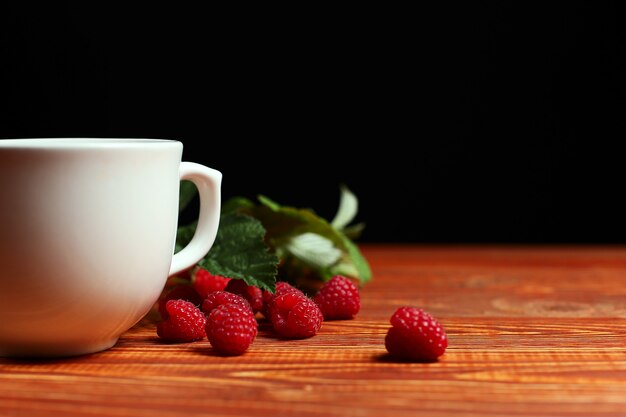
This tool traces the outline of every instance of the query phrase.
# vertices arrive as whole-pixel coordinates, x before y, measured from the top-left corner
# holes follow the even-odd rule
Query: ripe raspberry
[[[160,314],[163,319],[168,319],[168,313],[166,307],[167,302],[170,300],[176,300],[181,299],[190,302],[197,307],[200,307],[204,299],[196,292],[194,288],[189,285],[185,284],[180,284],[165,294],[159,301],[158,305],[158,309]]]
[[[307,296],[293,292],[289,292],[275,297],[270,305],[269,312],[270,320],[277,333],[283,337],[293,339],[309,338],[315,335],[321,327],[323,320],[323,316],[318,306]]]
[[[257,334],[258,326],[254,313],[249,309],[236,304],[224,304],[218,306],[211,311],[207,318],[206,327],[206,334],[208,339],[215,351],[223,355],[233,356],[243,354],[253,342]]]
[[[263,289],[263,302],[262,313],[265,318],[269,320],[269,307],[274,299],[278,296],[285,294],[289,292],[295,292],[302,295],[306,295],[300,290],[289,283],[285,281],[277,281],[275,287],[275,292],[273,293]]]
[[[233,293],[243,296],[249,303],[255,313],[261,310],[263,305],[263,297],[261,289],[255,286],[249,285],[245,283],[242,279],[231,279],[226,286],[224,290]]]
[[[200,309],[190,302],[180,299],[173,299],[166,302],[165,306],[168,316],[167,320],[157,323],[157,335],[165,340],[172,342],[190,342],[203,339],[206,335],[205,330],[206,318]]]
[[[323,313],[325,320],[342,319],[351,319],[360,311],[360,297],[359,290],[353,281],[343,276],[337,275],[323,285],[316,294],[313,299]]]
[[[202,305],[202,310],[207,317],[211,312],[211,311],[220,305],[227,304],[235,304],[248,309],[249,309],[252,314],[253,312],[252,308],[247,300],[240,295],[225,291],[215,291],[207,295]]]
[[[204,300],[211,292],[224,290],[230,279],[219,275],[212,274],[207,270],[203,268],[198,268],[195,272],[192,278],[192,283],[193,287]]]
[[[405,359],[417,361],[434,361],[445,352],[448,344],[447,337],[445,331],[438,321],[428,313],[421,309],[405,306],[397,309],[392,316],[390,320],[392,327],[389,329],[385,339],[385,346],[388,352],[392,355]]]

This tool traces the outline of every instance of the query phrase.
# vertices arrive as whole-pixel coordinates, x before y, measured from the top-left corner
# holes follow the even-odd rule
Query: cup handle
[[[182,162],[180,166],[180,180],[188,180],[195,184],[199,192],[200,205],[197,228],[193,237],[189,244],[173,256],[169,273],[170,277],[193,266],[206,255],[214,243],[219,225],[221,205],[221,184],[222,176],[221,172],[193,162]]]

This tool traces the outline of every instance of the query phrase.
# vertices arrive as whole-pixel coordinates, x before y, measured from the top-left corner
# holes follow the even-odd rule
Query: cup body
[[[177,225],[182,143],[174,140],[123,139],[70,139],[0,140],[0,356],[66,356],[100,351],[113,346],[121,335],[146,315],[158,298],[168,277],[174,249]]]

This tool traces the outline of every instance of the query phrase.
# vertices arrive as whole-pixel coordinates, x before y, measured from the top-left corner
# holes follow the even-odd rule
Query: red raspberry
[[[214,309],[220,305],[227,304],[235,304],[248,309],[253,313],[252,308],[247,300],[240,295],[225,291],[215,291],[207,295],[202,305],[202,311],[208,316],[211,312]]]
[[[168,316],[167,320],[157,323],[157,335],[165,340],[173,342],[190,342],[203,339],[206,335],[205,330],[206,318],[200,309],[190,302],[180,299],[173,299],[166,302],[165,306]]]
[[[270,320],[269,313],[269,308],[273,300],[278,296],[291,292],[295,292],[302,295],[306,295],[300,290],[289,283],[284,281],[277,281],[275,287],[275,292],[273,293],[263,289],[263,304],[262,313],[266,319]]]
[[[325,320],[342,319],[351,319],[360,311],[360,297],[359,290],[353,281],[343,276],[337,275],[323,285],[316,294],[313,299],[323,313]]]
[[[253,342],[257,334],[258,326],[254,313],[249,309],[236,304],[224,304],[218,306],[211,311],[207,318],[206,327],[206,334],[212,346],[219,354],[231,356],[240,355],[244,353]]]
[[[398,308],[392,316],[390,320],[392,327],[389,329],[385,339],[385,347],[390,354],[400,358],[417,361],[430,362],[434,361],[445,352],[448,344],[447,337],[445,331],[438,321],[428,313],[421,309],[406,306]]]
[[[180,284],[175,287],[165,294],[159,301],[158,305],[158,309],[160,314],[163,319],[168,319],[168,313],[166,307],[167,302],[170,300],[176,300],[181,299],[190,302],[199,308],[203,302],[203,298],[196,292],[194,288],[189,285],[185,284]]]
[[[249,285],[245,283],[242,279],[231,279],[226,286],[224,290],[233,293],[243,296],[249,303],[255,313],[261,310],[263,305],[263,297],[261,289],[255,286]]]
[[[275,297],[273,301],[270,305],[269,312],[270,320],[277,333],[283,337],[293,339],[309,338],[315,335],[321,327],[323,320],[323,315],[318,306],[307,296],[293,292],[289,292]]]
[[[194,288],[202,298],[206,298],[211,292],[224,290],[230,279],[219,275],[212,274],[207,270],[202,268],[198,268],[192,278],[192,284]]]

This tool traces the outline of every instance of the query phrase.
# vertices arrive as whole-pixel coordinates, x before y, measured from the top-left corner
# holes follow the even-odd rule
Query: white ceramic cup
[[[221,172],[190,162],[181,162],[183,145],[180,141],[156,139],[42,138],[0,140],[0,356],[45,357],[80,355],[104,350],[113,346],[121,335],[146,315],[157,300],[168,277],[193,266],[208,253],[216,236],[220,214]],[[194,239],[181,251],[174,254],[178,216],[179,186],[182,179],[192,181],[198,188],[200,199],[198,225]]]

